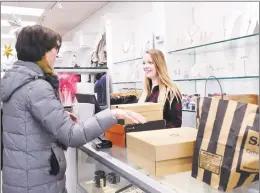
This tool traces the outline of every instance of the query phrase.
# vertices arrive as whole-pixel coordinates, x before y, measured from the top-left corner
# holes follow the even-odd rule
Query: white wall
[[[113,64],[116,62],[142,57],[143,48],[146,43],[150,49],[153,45],[153,36],[161,35],[165,41],[161,43],[155,43],[155,48],[162,50],[166,56],[168,69],[170,76],[174,79],[193,78],[196,74],[196,68],[190,69],[194,66],[197,67],[197,71],[206,78],[210,75],[221,76],[232,76],[259,75],[259,41],[258,36],[237,41],[209,46],[196,49],[196,57],[191,53],[192,49],[185,52],[178,52],[174,54],[168,54],[168,51],[189,47],[246,35],[253,33],[255,27],[249,27],[249,32],[247,32],[249,18],[251,13],[253,25],[258,19],[259,11],[259,7],[258,3],[253,4],[249,2],[155,2],[115,2],[109,3],[65,36],[66,37],[72,36],[75,41],[77,32],[81,30],[85,32],[96,32],[101,35],[105,29],[107,33],[107,42],[108,64],[113,82],[113,91],[116,92],[125,87],[142,88],[143,84],[141,82],[135,83],[128,83],[120,84],[115,82],[121,82],[142,81],[142,60],[137,60],[133,62],[126,62],[118,64]],[[259,93],[259,79],[236,79],[232,80],[220,80],[224,92],[228,94]],[[182,92],[189,94],[198,93],[204,96],[204,91],[205,81],[185,81],[183,82],[176,82],[179,86]],[[220,91],[216,82],[210,80],[207,87],[209,92],[211,93]],[[123,47],[129,51],[124,54]],[[97,36],[96,43],[101,37]],[[190,38],[191,34],[193,39],[192,43]],[[210,63],[212,69],[208,68]]]
[[[151,3],[149,2],[143,2],[138,3],[128,2],[112,2],[107,4],[100,9],[89,17],[79,25],[68,33],[63,36],[64,39],[68,40],[72,40],[75,38],[76,34],[78,31],[82,31],[86,33],[95,32],[99,33],[101,36],[105,30],[105,24],[108,17],[114,14],[118,14],[124,18],[128,17],[130,18],[135,15],[137,17],[143,13],[146,13]]]
[[[259,14],[259,4],[247,2],[199,2],[189,3],[180,2],[176,3],[165,3],[166,37],[165,46],[165,50],[169,51],[223,40],[253,34],[255,25]],[[171,55],[167,54],[168,69],[173,79],[183,79],[185,75],[191,78],[196,78],[192,72],[191,68],[196,67],[198,72],[204,77],[214,75],[218,77],[252,76],[259,76],[259,37],[257,36],[227,43],[223,43],[204,47],[196,49],[196,58],[193,54],[189,55],[193,50],[192,49],[185,51],[176,53]],[[221,80],[223,91],[229,94],[235,94],[250,93],[259,94],[259,79],[236,79],[234,80]],[[177,82],[183,92],[188,93],[198,92],[204,96],[204,91],[205,81],[197,81],[195,90],[195,81],[189,82]],[[207,87],[209,92],[219,92],[218,84],[210,80]],[[249,31],[247,32],[250,14],[253,27],[249,27]],[[189,32],[193,37],[193,42],[190,41]],[[193,16],[194,20],[192,20],[192,7],[194,7],[194,12]]]
[[[152,41],[153,39],[153,33],[164,35],[164,15],[161,13],[164,11],[164,7],[163,3],[141,2],[113,2],[108,4],[95,13],[63,37],[66,40],[70,39],[74,42],[79,42],[79,36],[76,34],[83,33],[87,34],[92,33],[97,33],[94,43],[92,40],[91,45],[96,46],[102,35],[105,30],[107,34],[107,45],[108,63],[113,81],[134,81],[138,79],[142,80],[143,74],[141,67],[141,60],[134,63],[124,63],[119,65],[115,65],[112,63],[119,61],[136,58],[137,57],[142,57],[145,44],[150,49],[153,45]],[[122,48],[125,44],[126,48],[128,43],[132,45],[128,53],[124,53]],[[138,64],[139,68],[134,72],[134,76],[129,73],[134,71],[133,67]],[[120,78],[116,73],[117,69],[120,70]],[[164,49],[161,43],[161,49]],[[125,71],[125,75],[121,73]]]
[[[252,38],[247,42],[245,40],[235,41],[242,45],[242,48],[223,51],[230,44],[219,44],[215,46],[208,47],[204,47],[204,50],[211,51],[206,56],[202,54],[202,49],[196,49],[196,62],[193,55],[189,55],[185,52],[181,52],[171,55],[167,53],[169,51],[212,42],[241,36],[253,33],[253,28],[246,32],[249,17],[251,12],[252,18],[258,18],[259,9],[258,3],[254,4],[247,2],[167,2],[163,3],[159,2],[155,3],[151,2],[114,2],[108,4],[95,13],[65,36],[66,38],[72,34],[73,40],[77,39],[76,34],[78,31],[89,32],[94,32],[99,34],[93,44],[96,45],[102,34],[106,28],[107,34],[107,41],[108,63],[111,73],[113,82],[117,82],[142,81],[142,77],[141,60],[133,62],[127,62],[116,65],[112,63],[139,57],[142,57],[142,49],[149,40],[148,47],[152,47],[152,43],[153,35],[161,35],[165,40],[162,44],[155,43],[155,47],[162,50],[165,54],[167,59],[169,73],[173,79],[184,78],[185,75],[192,79],[191,68],[196,63],[198,69],[204,68],[203,72],[206,77],[211,74],[217,76],[243,76],[246,74],[244,70],[244,61],[243,57],[247,56],[246,61],[247,75],[258,75],[259,69],[258,63],[259,59],[258,50],[258,38]],[[241,93],[240,85],[245,86],[244,92],[249,93],[259,93],[257,79],[246,81],[236,80],[232,81],[224,80],[222,82],[225,92]],[[195,82],[178,82],[184,92],[195,93]],[[142,87],[141,83],[123,84],[114,85],[114,88],[127,87]],[[204,70],[207,68],[206,64],[210,63],[215,69],[220,68],[224,68],[215,73]],[[205,82],[197,82],[197,88],[202,88]],[[131,46],[127,53],[124,53],[123,47],[128,48],[129,43]],[[252,43],[256,44],[249,47],[243,48],[243,45]],[[237,81],[238,88],[230,89]],[[189,32],[193,37],[193,42],[190,41]],[[212,88],[214,83],[209,82],[209,88]],[[181,71],[180,75],[176,75],[176,71]],[[192,21],[192,6],[194,12]],[[256,8],[251,10],[251,5]],[[240,19],[234,20],[240,15]],[[225,68],[228,64],[230,68]],[[229,69],[234,69],[231,73]],[[197,89],[197,92],[203,93]],[[130,72],[134,72],[133,76]]]
[[[167,40],[167,50],[179,49],[185,47],[193,45],[202,44],[208,42],[212,42],[241,36],[253,33],[253,31],[246,33],[248,24],[247,17],[249,20],[251,12],[252,22],[255,22],[259,15],[259,4],[256,2],[200,2],[175,2],[173,3],[165,3],[165,13]],[[190,44],[189,39],[189,30],[191,35],[194,34],[194,40],[193,44]],[[183,39],[183,44],[181,45],[177,43],[177,38]],[[240,15],[241,15],[240,19],[236,20],[238,21],[233,20]],[[194,20],[192,20],[192,6],[194,11],[193,16]],[[200,29],[196,32],[197,27]],[[225,33],[224,27],[227,31]],[[253,9],[251,10],[251,5]],[[236,27],[233,25],[236,24]]]

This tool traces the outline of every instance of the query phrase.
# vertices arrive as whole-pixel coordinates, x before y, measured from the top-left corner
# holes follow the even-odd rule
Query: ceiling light
[[[31,26],[36,24],[36,22],[28,21],[22,21],[21,24],[22,22],[22,26]],[[10,26],[9,22],[7,21],[9,20],[1,20],[1,26]]]
[[[10,39],[15,38],[15,35],[9,34],[1,34],[1,39]]]
[[[63,6],[62,5],[60,1],[59,0],[58,5],[59,9],[62,9]]]
[[[41,16],[44,11],[44,9],[34,8],[19,7],[11,6],[1,6],[1,14],[12,14],[14,13],[18,15],[22,15],[35,16]]]

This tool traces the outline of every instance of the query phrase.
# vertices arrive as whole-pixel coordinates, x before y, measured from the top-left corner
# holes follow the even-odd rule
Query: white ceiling
[[[29,16],[20,15],[21,21],[34,21],[39,24],[42,23],[42,25],[46,26],[58,32],[63,36],[95,12],[108,3],[109,2],[74,2],[72,1],[68,2],[64,2],[60,1],[61,9],[58,2],[53,2],[48,1],[44,2],[18,2],[1,2],[1,5],[8,6],[15,6],[33,8],[40,8],[45,10],[41,17]],[[9,34],[11,27],[7,26],[1,26],[1,34]],[[1,49],[5,43],[14,43],[14,39],[7,39],[1,38]],[[12,14],[1,14],[1,20],[12,20]]]

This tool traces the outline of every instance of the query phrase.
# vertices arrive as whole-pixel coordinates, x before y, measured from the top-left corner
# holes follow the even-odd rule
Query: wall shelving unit
[[[182,48],[181,47],[174,50],[169,51],[167,57],[168,69],[175,82],[184,89],[184,92],[189,94],[196,93],[205,96],[204,89],[205,81],[210,79],[209,84],[214,84],[214,79],[210,78],[208,79],[209,76],[214,76],[218,78],[223,88],[223,92],[230,94],[254,93],[258,94],[259,82],[259,33],[218,41]],[[217,86],[209,86],[209,92],[213,92],[214,88],[218,93]],[[193,72],[196,65],[197,67],[197,74]]]
[[[209,79],[208,88],[209,92],[218,92],[218,85],[213,84],[216,83],[214,78],[207,78],[212,75],[218,78],[223,88],[223,92],[230,94],[241,94],[246,92],[251,93],[260,93],[257,90],[259,87],[259,33],[212,42],[201,44],[194,46],[179,48],[169,51],[166,55],[169,74],[182,90],[182,93],[193,94],[197,93],[203,96],[207,95],[204,92],[205,81]],[[199,76],[195,77],[191,75],[191,70],[194,65],[198,65],[200,69],[199,63],[212,64],[212,71],[209,73],[205,72],[205,76]],[[142,81],[138,80],[139,81],[131,81],[113,82],[113,86],[126,85],[132,87],[142,87]],[[179,68],[181,76],[177,76],[173,72]],[[120,64],[128,62],[132,60],[127,60],[118,62],[115,64]],[[230,70],[227,66],[233,66],[234,71]],[[183,110],[189,112],[196,112],[191,110]],[[185,70],[188,75],[184,76]],[[186,61],[182,63],[177,63],[180,61]],[[133,60],[139,60],[140,58]],[[233,87],[239,87],[236,89]]]

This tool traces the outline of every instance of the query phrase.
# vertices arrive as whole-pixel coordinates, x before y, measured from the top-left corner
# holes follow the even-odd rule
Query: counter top
[[[96,159],[103,164],[117,172],[134,184],[136,184],[142,189],[147,192],[152,193],[162,192],[165,193],[220,193],[224,193],[221,191],[213,189],[208,185],[198,180],[191,177],[191,171],[170,175],[159,177],[150,176],[148,172],[132,163],[128,160],[127,155],[127,149],[114,146],[110,149],[106,149],[98,151],[89,143],[79,148],[88,154],[92,157]],[[241,187],[227,193],[259,193],[259,180],[249,185]]]

